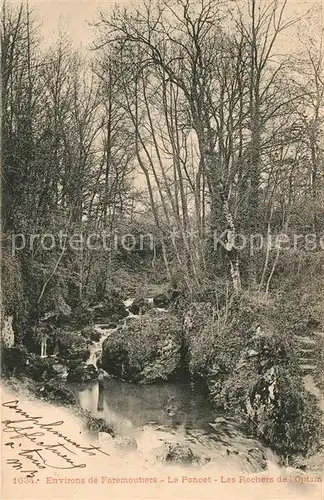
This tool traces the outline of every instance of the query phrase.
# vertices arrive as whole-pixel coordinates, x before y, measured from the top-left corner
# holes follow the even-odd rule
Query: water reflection
[[[192,387],[186,384],[162,384],[146,385],[132,384],[111,379],[82,386],[74,386],[80,405],[98,417],[103,418],[112,425],[118,437],[135,440],[137,445],[136,460],[143,459],[146,464],[156,464],[165,443],[190,447],[195,456],[201,457],[204,469],[220,470],[224,473],[246,473],[261,472],[274,475],[283,474],[283,470],[279,465],[279,459],[256,440],[247,436],[242,428],[235,422],[229,419],[225,415],[217,417],[203,388],[198,386]],[[108,446],[107,450],[114,456],[119,454],[112,439],[99,444]]]
[[[75,387],[81,406],[91,411],[95,416],[103,418],[112,425],[117,435],[135,440],[137,444],[137,454],[154,463],[165,450],[163,443],[172,443],[176,446],[190,447],[194,455],[223,468],[235,468],[241,471],[250,472],[263,469],[265,465],[264,454],[259,447],[259,443],[245,435],[239,428],[237,424],[222,417],[215,420],[215,412],[210,403],[203,387],[168,383],[149,385],[132,384],[111,379],[94,383],[82,388]],[[109,446],[114,446],[114,442],[109,442]],[[116,453],[113,451],[109,448],[109,453]]]
[[[148,423],[153,423],[175,427],[182,425],[188,428],[206,428],[215,416],[203,387],[199,387],[194,390],[189,384],[174,384],[136,385],[111,379],[95,383],[77,391],[81,406],[95,413],[101,412],[101,416],[108,420],[114,415],[114,417],[135,427],[140,427]]]

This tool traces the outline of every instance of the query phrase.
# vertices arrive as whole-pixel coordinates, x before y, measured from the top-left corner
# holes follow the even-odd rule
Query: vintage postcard
[[[2,158],[1,235],[1,496],[2,500],[126,499],[208,499],[323,500],[324,435],[323,431],[324,393],[324,5],[322,1],[270,0],[3,0],[1,15],[1,152]]]

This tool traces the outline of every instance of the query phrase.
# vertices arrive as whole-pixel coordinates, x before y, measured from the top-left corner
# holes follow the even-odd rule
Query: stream
[[[191,383],[157,383],[149,385],[129,383],[106,377],[100,390],[97,381],[81,385],[68,384],[76,395],[81,407],[88,410],[95,416],[103,419],[113,427],[118,437],[113,439],[107,433],[99,433],[100,446],[106,447],[112,455],[117,457],[120,450],[145,468],[152,467],[162,463],[168,467],[192,467],[205,471],[218,471],[229,474],[259,474],[267,476],[300,476],[304,473],[299,470],[280,466],[278,457],[258,441],[246,435],[245,431],[235,422],[231,421],[224,415],[216,415],[208,399],[205,387]],[[101,325],[95,325],[102,336],[92,347],[88,363],[95,365],[100,356],[104,339],[114,334],[114,330]],[[167,460],[165,449],[171,446],[181,448],[181,460]],[[199,459],[195,461],[183,460],[183,453],[188,455],[188,450]],[[125,304],[128,308],[133,300],[129,299]],[[294,486],[294,495],[296,487],[303,487],[299,484]],[[302,485],[307,489],[311,485]]]

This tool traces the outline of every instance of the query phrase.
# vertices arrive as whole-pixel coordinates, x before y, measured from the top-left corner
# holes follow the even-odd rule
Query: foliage
[[[305,335],[309,334],[321,324],[324,313],[323,286],[323,269],[318,270],[313,274],[307,265],[300,274],[291,274],[281,285],[278,289],[275,301],[277,323],[279,330],[288,337],[294,335]]]
[[[2,353],[2,373],[7,376],[13,376],[26,375],[36,381],[50,380],[56,376],[56,372],[53,366],[56,360],[49,358],[42,358],[34,353],[30,353],[26,347],[20,344],[11,348],[3,348]]]
[[[82,363],[78,363],[76,366],[72,366],[68,372],[67,381],[77,383],[85,383],[90,382],[97,379],[98,374],[96,369],[93,365],[89,364]]]
[[[60,357],[70,360],[79,360],[86,361],[89,356],[88,341],[83,337],[79,331],[72,331],[60,329],[55,331],[55,341],[58,342],[59,348]]]
[[[94,315],[93,310],[90,306],[89,302],[81,301],[80,302],[74,310],[73,308],[72,315],[72,319],[77,327],[82,328],[86,328],[93,323],[94,319]]]

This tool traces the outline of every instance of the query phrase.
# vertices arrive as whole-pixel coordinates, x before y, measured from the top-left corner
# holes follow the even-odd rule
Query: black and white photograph
[[[1,499],[12,500],[123,499],[324,500],[324,1],[307,0],[2,0],[1,24]]]

